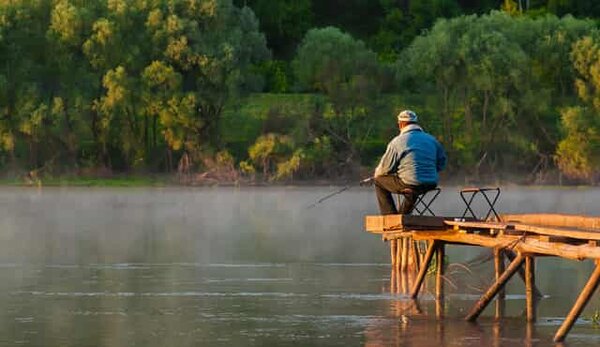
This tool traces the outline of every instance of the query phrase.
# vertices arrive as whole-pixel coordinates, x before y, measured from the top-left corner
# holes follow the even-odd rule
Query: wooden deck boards
[[[450,229],[481,230],[495,231],[508,230],[545,236],[547,241],[563,238],[590,241],[600,241],[600,228],[595,228],[600,226],[600,218],[568,215],[559,215],[555,218],[550,215],[538,214],[534,215],[505,215],[504,222],[457,220],[459,218],[403,215],[365,216],[365,227],[368,232],[381,234],[389,232],[424,230],[439,230]],[[570,222],[573,226],[566,225]]]
[[[423,216],[403,215],[400,214],[396,215],[374,215],[365,217],[365,230],[372,233],[382,233],[395,230],[414,229],[443,229],[447,226],[444,223],[445,217]]]
[[[508,223],[529,224],[543,226],[566,227],[588,229],[595,229],[600,231],[600,217],[595,217],[578,215],[562,214],[502,214],[500,217],[502,221]]]

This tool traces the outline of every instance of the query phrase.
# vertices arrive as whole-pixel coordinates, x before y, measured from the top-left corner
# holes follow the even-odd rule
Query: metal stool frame
[[[427,211],[431,216],[435,216],[435,214],[430,207],[437,198],[441,192],[441,188],[437,187],[423,192],[419,192],[414,189],[408,188],[397,194],[400,198],[402,195],[405,199],[407,194],[416,194],[416,199],[412,210],[417,212],[419,216],[423,216]],[[426,200],[428,193],[434,193],[428,200]],[[398,200],[398,207],[400,207],[402,202],[399,198]]]
[[[497,202],[500,195],[500,187],[487,187],[483,188],[475,187],[472,188],[467,188],[461,189],[460,194],[461,198],[466,206],[461,218],[466,218],[468,211],[474,219],[478,219],[475,213],[471,207],[471,203],[472,204],[476,195],[480,194],[483,196],[489,207],[485,217],[483,220],[487,220],[492,213],[500,221],[500,217],[495,208],[495,203]],[[494,197],[488,196],[488,193],[493,195],[495,191]],[[466,195],[471,194],[467,199]]]

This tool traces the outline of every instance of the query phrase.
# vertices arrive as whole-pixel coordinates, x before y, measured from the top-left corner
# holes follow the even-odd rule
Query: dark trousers
[[[405,184],[397,175],[387,175],[374,178],[375,189],[381,215],[394,214],[410,214],[414,207],[418,195],[435,188],[437,185],[426,185],[414,186]],[[403,203],[400,207],[399,212],[396,208],[392,193],[399,194],[409,187],[414,193],[404,195]]]

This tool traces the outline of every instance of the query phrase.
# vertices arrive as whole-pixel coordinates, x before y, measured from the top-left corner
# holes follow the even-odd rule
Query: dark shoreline
[[[271,182],[266,181],[241,179],[236,181],[209,179],[192,181],[190,178],[183,180],[176,175],[122,175],[117,174],[109,176],[67,176],[45,177],[33,179],[29,177],[0,178],[0,186],[31,187],[296,187],[359,186],[359,181],[365,177],[359,177],[355,179],[344,178],[338,179],[305,179]],[[440,186],[467,186],[536,187],[558,187],[571,188],[584,187],[593,188],[599,185],[584,184],[580,182],[560,182],[556,180],[550,180],[546,182],[528,182],[511,179],[495,179],[465,182],[464,177],[461,181],[458,176],[441,179]]]

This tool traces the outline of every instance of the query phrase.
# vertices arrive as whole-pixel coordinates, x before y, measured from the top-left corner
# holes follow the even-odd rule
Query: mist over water
[[[539,288],[547,297],[538,305],[538,322],[529,333],[525,329],[523,283],[516,278],[508,286],[507,318],[497,325],[488,310],[475,326],[461,320],[492,278],[492,262],[465,270],[458,264],[477,256],[481,250],[467,247],[448,246],[449,262],[446,319],[436,321],[433,301],[427,288],[420,302],[420,310],[416,310],[406,296],[390,293],[389,249],[377,236],[363,232],[363,215],[378,213],[373,190],[355,187],[312,208],[306,208],[323,196],[335,191],[337,187],[277,187],[273,188],[151,188],[119,189],[61,188],[42,189],[0,188],[0,345],[83,345],[106,346],[135,345],[153,346],[210,345],[327,345],[478,346],[547,345],[590,274],[591,263],[547,258],[538,259],[536,279]],[[497,208],[504,213],[549,212],[600,215],[600,189],[564,189],[504,187]],[[456,187],[445,187],[432,208],[441,215],[461,216],[464,208]],[[567,338],[569,346],[600,345],[600,331],[587,320],[582,320]],[[597,294],[581,316],[588,319],[600,306]]]

